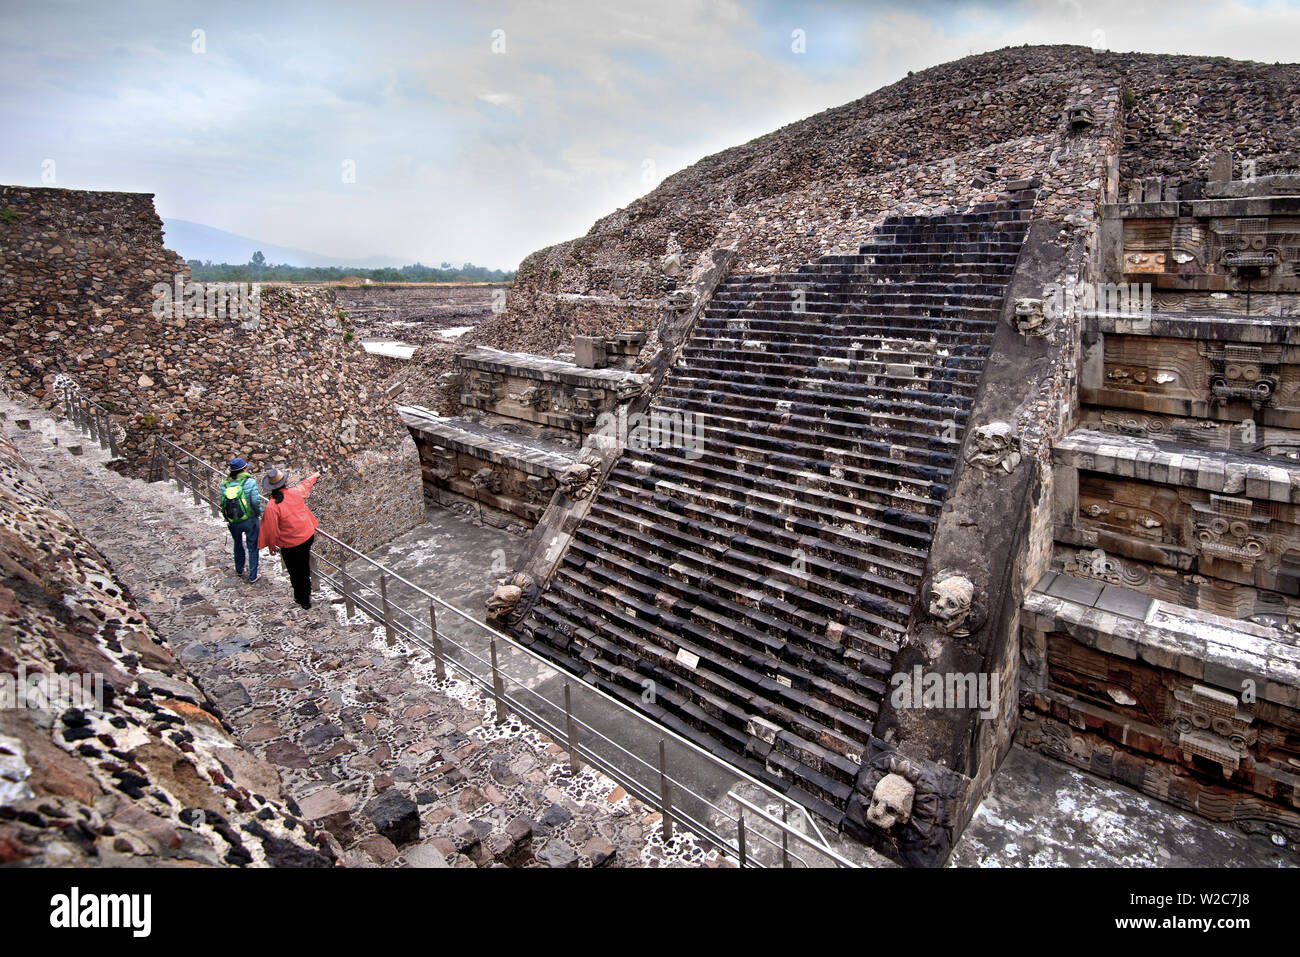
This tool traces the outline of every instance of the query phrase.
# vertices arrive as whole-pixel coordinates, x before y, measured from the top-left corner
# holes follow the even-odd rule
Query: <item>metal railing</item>
[[[59,375],[52,386],[61,394],[62,403],[66,417],[86,434],[95,440],[116,459],[120,455],[115,424],[111,411],[89,398],[75,381],[65,375]]]
[[[505,724],[511,711],[566,748],[571,772],[578,775],[586,762],[662,815],[662,837],[667,843],[678,825],[737,860],[742,867],[854,867],[859,866],[830,847],[813,817],[803,806],[530,649],[318,527],[315,537],[324,544],[312,553],[312,576],[341,594],[348,619],[359,610],[383,627],[387,645],[396,646],[401,638],[432,656],[436,680],[444,681],[451,669],[492,698],[495,724]],[[219,484],[227,475],[169,440],[156,435],[151,470],[155,478],[174,481],[179,491],[189,491],[196,505],[205,504],[219,516]],[[685,779],[685,772],[702,770],[712,779],[732,781],[723,800],[712,800]],[[619,724],[623,745],[592,724],[601,717]],[[576,713],[575,696],[587,703],[587,718]],[[636,752],[637,741],[649,742],[649,756]],[[779,817],[754,801],[780,808]],[[500,654],[504,648],[512,660],[503,665]],[[68,416],[84,429],[86,419]],[[749,799],[735,792],[748,788]]]

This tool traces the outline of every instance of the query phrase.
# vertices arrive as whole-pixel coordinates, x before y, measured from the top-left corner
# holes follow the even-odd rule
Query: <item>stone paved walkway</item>
[[[276,766],[304,816],[329,832],[343,861],[354,866],[630,866],[726,866],[727,862],[679,831],[665,847],[655,814],[597,771],[571,774],[560,746],[514,719],[499,728],[493,723],[492,701],[453,673],[437,682],[431,661],[400,643],[388,648],[381,629],[361,616],[347,622],[341,605],[325,594],[310,612],[295,608],[280,562],[264,558],[262,579],[254,585],[235,577],[225,526],[173,485],[127,479],[103,467],[107,454],[71,428],[0,398],[4,434],[21,450],[88,537],[102,550],[144,611],[250,749]],[[31,418],[31,431],[18,431],[11,423],[18,417]],[[376,823],[399,842],[378,834]]]

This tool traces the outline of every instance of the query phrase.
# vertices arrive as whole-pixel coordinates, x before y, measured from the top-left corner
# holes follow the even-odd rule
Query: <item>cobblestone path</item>
[[[341,858],[351,866],[725,866],[727,862],[679,830],[665,847],[656,814],[590,767],[572,776],[562,747],[515,719],[496,727],[491,699],[451,671],[444,682],[436,681],[431,660],[401,643],[388,648],[381,627],[361,616],[346,621],[338,596],[323,594],[310,612],[296,609],[281,564],[263,555],[261,579],[253,585],[235,576],[225,525],[173,485],[128,479],[104,467],[108,454],[64,423],[0,398],[3,434],[18,447],[83,531],[108,558],[135,598],[246,747],[276,766],[303,816],[329,832]],[[391,834],[395,815],[409,825],[397,844],[377,831],[376,822]],[[13,427],[19,418],[30,419],[29,431]]]

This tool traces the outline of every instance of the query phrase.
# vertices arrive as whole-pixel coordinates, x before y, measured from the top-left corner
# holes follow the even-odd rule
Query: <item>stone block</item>
[[[583,368],[596,369],[605,368],[608,364],[605,341],[599,337],[581,336],[576,336],[574,342],[576,365]]]
[[[418,840],[420,831],[419,805],[397,789],[389,789],[365,804],[364,812],[378,832],[398,846]]]

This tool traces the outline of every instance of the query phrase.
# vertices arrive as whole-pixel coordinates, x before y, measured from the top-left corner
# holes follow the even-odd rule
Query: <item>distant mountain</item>
[[[242,264],[248,262],[255,251],[260,250],[270,264],[284,264],[296,266],[329,266],[367,268],[401,267],[410,261],[389,257],[371,257],[356,259],[343,259],[294,248],[279,246],[193,222],[177,219],[163,218],[165,247],[178,253],[186,260],[194,259],[216,263]]]

